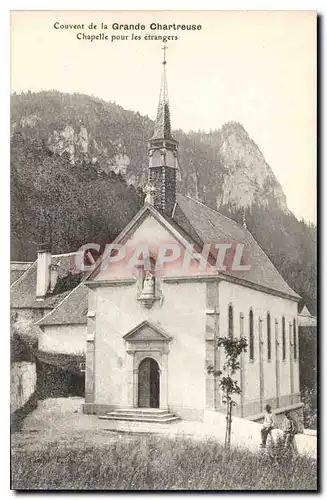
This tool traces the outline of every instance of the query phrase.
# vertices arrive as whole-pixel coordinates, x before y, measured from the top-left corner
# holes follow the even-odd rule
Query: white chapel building
[[[85,402],[82,408],[85,414],[138,415],[147,408],[150,414],[203,422],[206,411],[226,412],[217,379],[207,371],[209,364],[219,370],[223,362],[223,352],[215,347],[219,336],[246,337],[248,344],[247,352],[242,355],[239,382],[242,391],[234,412],[237,416],[257,420],[261,418],[266,404],[270,404],[277,414],[289,409],[301,416],[302,408],[299,383],[298,302],[300,298],[287,284],[247,229],[196,200],[176,192],[176,179],[178,171],[178,143],[172,136],[166,77],[166,66],[164,61],[162,86],[154,132],[148,146],[148,188],[145,204],[116,239],[114,244],[129,251],[143,245],[148,251],[151,269],[146,271],[137,261],[127,267],[125,258],[115,265],[102,265],[104,260],[100,258],[86,278],[35,324],[40,328],[39,350],[85,354]],[[244,249],[236,269],[222,265],[217,269],[214,243],[226,243],[226,259],[229,251],[237,252],[232,242]],[[180,259],[157,269],[158,253],[174,242],[187,257],[190,266],[183,266]],[[39,252],[37,279],[41,279],[45,298],[49,293],[51,255],[48,260]],[[199,254],[207,252],[207,266],[202,269]]]

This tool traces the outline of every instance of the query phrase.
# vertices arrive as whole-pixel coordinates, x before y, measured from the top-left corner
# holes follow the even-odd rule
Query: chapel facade
[[[223,353],[215,347],[219,336],[246,336],[249,350],[242,356],[239,380],[242,391],[235,413],[241,417],[259,417],[268,402],[277,413],[289,409],[301,412],[298,351],[297,304],[299,297],[282,278],[247,229],[197,201],[176,192],[176,180],[178,173],[178,144],[172,134],[166,76],[166,61],[164,61],[160,96],[153,136],[149,139],[148,152],[149,158],[147,196],[144,206],[113,243],[131,249],[146,247],[152,264],[146,273],[136,260],[132,271],[124,264],[102,268],[100,262],[85,284],[89,288],[86,361],[86,387],[84,411],[88,413],[109,413],[115,410],[145,408],[165,410],[183,419],[202,420],[206,411],[224,411],[224,405],[216,377],[207,372],[209,364],[219,370],[223,362]],[[236,271],[216,270],[214,264],[210,265],[211,248],[208,255],[208,267],[200,270],[200,259],[193,256],[205,252],[205,245],[223,241],[244,245],[248,266],[240,264]],[[172,242],[178,243],[188,257],[188,270],[179,261],[156,271],[156,264],[160,250]]]
[[[224,361],[224,353],[216,347],[218,337],[246,337],[248,344],[247,352],[242,354],[239,381],[242,392],[238,398],[234,414],[240,417],[260,420],[266,404],[270,404],[277,414],[289,409],[301,415],[303,405],[300,401],[297,308],[300,297],[287,284],[247,229],[198,201],[177,192],[178,160],[178,143],[172,134],[166,75],[166,61],[164,61],[160,96],[154,132],[148,143],[148,187],[144,205],[113,243],[116,250],[125,252],[125,257],[106,264],[105,258],[100,258],[88,276],[36,325],[42,330],[40,345],[43,350],[78,345],[79,351],[85,351],[85,402],[82,408],[85,414],[114,415],[145,411],[188,420],[204,421],[208,412],[226,412],[217,378],[208,371],[209,365],[219,371]],[[225,246],[224,256],[231,265],[224,265],[217,253],[216,244]],[[157,266],[163,254],[166,258],[165,265]],[[177,259],[173,254],[175,246],[181,251]],[[205,254],[206,266],[201,265]]]

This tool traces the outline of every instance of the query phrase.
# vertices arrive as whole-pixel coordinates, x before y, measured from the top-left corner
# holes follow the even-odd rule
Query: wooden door
[[[159,367],[156,361],[150,358],[146,358],[139,364],[138,379],[138,407],[143,408],[159,408]]]

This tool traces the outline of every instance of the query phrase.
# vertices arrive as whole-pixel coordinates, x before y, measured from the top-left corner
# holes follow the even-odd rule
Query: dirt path
[[[56,442],[64,441],[67,445],[82,446],[95,444],[100,445],[106,445],[111,442],[121,439],[121,435],[114,431],[114,429],[108,429],[108,422],[99,419],[94,415],[84,415],[82,412],[82,403],[85,401],[81,398],[74,397],[70,398],[56,398],[43,400],[38,402],[38,407],[27,416],[23,424],[22,431],[12,434],[12,447],[39,447],[46,443]],[[133,436],[124,436],[124,438],[133,439]]]

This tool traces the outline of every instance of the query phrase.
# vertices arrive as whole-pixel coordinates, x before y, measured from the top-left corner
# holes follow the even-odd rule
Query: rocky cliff
[[[38,94],[14,95],[12,99],[12,130],[29,137],[41,137],[52,152],[60,155],[67,154],[72,165],[82,160],[91,164],[98,170],[106,172],[112,171],[123,175],[128,183],[142,188],[147,178],[147,158],[146,153],[147,139],[151,134],[154,125],[149,118],[124,110],[117,105],[82,95],[70,95],[53,92],[43,92]],[[249,136],[241,124],[234,122],[230,122],[209,134],[193,133],[186,134],[179,130],[173,133],[180,143],[180,166],[179,189],[185,194],[191,195],[216,208],[228,204],[237,207],[249,207],[255,203],[268,209],[272,201],[284,212],[288,212],[285,195],[272,170],[265,160],[259,148]]]
[[[254,204],[267,208],[273,199],[284,213],[288,213],[286,197],[272,170],[265,160],[259,148],[249,136],[241,124],[233,122],[224,124],[221,130],[221,137],[220,150],[221,160],[226,169],[223,182],[221,195],[217,197],[217,206],[231,204],[237,207],[250,207]]]
[[[12,173],[11,189],[12,255],[13,260],[33,259],[33,255],[25,251],[27,241],[42,241],[45,226],[55,252],[75,250],[81,244],[96,237],[106,240],[115,236],[143,204],[142,190],[147,180],[147,141],[153,132],[153,122],[147,117],[91,96],[51,91],[13,95],[11,102],[12,147],[11,151]],[[271,168],[267,163],[259,148],[240,123],[230,122],[209,133],[174,130],[173,134],[180,144],[178,189],[242,223],[244,208],[246,212],[248,228],[292,288],[302,296],[313,314],[316,306],[316,231],[314,227],[296,219],[288,209],[285,195]]]

